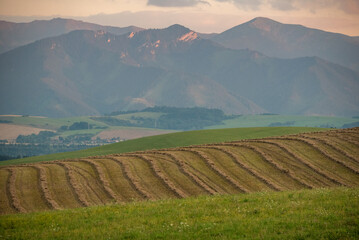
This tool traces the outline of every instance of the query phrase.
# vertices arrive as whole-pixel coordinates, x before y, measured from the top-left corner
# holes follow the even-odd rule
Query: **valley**
[[[1,7],[0,22],[0,239],[359,239],[359,42],[357,37],[276,21],[285,19],[302,24],[308,20],[323,24],[329,19],[335,29],[359,13],[359,3],[352,1],[329,2],[271,1],[178,0],[174,1],[141,0],[134,3],[119,1],[97,1],[95,10],[110,5],[112,10],[127,8],[128,12],[109,14],[105,12],[69,20],[54,12],[50,20],[37,20],[25,23],[9,22],[18,16],[5,16]],[[225,23],[232,18],[233,27],[214,32],[199,32],[193,26],[219,24],[218,6],[226,13]],[[248,18],[254,11],[256,16],[265,9],[275,12],[276,20],[265,17]],[[15,3],[16,10],[31,8],[37,0],[27,4],[4,0],[8,7]],[[71,12],[81,5],[84,15],[91,3],[87,1],[85,8],[82,2],[72,2]],[[142,15],[149,23],[140,18],[130,24],[126,18]],[[212,12],[204,13],[214,7],[217,14],[214,21]],[[190,29],[185,16],[193,17]],[[193,9],[179,21],[178,15]],[[161,19],[155,26],[148,27],[150,22]],[[121,19],[112,27],[110,19]],[[358,25],[358,18],[346,29]],[[131,11],[142,5],[141,12]],[[51,1],[59,7],[62,1]],[[50,19],[47,12],[41,19]],[[48,7],[42,3],[39,11]],[[89,23],[78,19],[93,19]],[[161,18],[166,13],[170,19]]]
[[[194,108],[181,108],[158,106],[135,111],[115,112],[101,116],[86,116],[63,118],[51,118],[35,116],[0,116],[0,156],[2,160],[35,156],[56,153],[80,150],[112,143],[144,137],[181,131],[208,129],[214,129],[242,127],[274,127],[284,126],[307,127],[336,128],[346,128],[358,126],[358,118],[353,118],[314,116],[291,116],[271,114],[251,115],[226,115],[219,109]]]

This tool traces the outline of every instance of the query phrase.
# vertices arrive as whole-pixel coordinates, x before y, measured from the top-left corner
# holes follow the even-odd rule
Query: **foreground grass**
[[[159,201],[155,202],[135,202],[123,205],[114,205],[67,210],[0,216],[0,239],[7,239],[328,239],[359,239],[359,189],[337,188],[331,189],[306,190],[291,192],[277,192],[205,197]]]
[[[154,149],[159,149],[195,145],[213,143],[218,143],[237,140],[261,138],[275,136],[281,136],[290,134],[294,134],[306,132],[322,131],[329,130],[322,128],[296,127],[257,127],[253,128],[245,128],[223,129],[203,130],[182,132],[166,134],[141,138],[103,146],[72,152],[67,152],[19,159],[4,161],[0,162],[0,165],[6,165],[56,160],[78,158],[91,156],[113,154],[147,150]]]

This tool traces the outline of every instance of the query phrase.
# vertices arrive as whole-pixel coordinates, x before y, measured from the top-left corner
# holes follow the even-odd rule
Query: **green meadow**
[[[338,128],[342,128],[344,124],[350,124],[359,121],[359,119],[355,118],[334,117],[328,116],[301,116],[279,115],[245,115],[222,121],[224,124],[210,126],[206,129],[232,128],[251,127],[283,126],[304,127],[315,127]]]
[[[203,196],[195,198],[137,202],[119,205],[115,204],[77,209],[8,215],[0,216],[0,239],[147,239],[359,239],[359,188],[336,188],[331,189],[304,190],[284,192],[263,192],[247,194],[214,196]]]

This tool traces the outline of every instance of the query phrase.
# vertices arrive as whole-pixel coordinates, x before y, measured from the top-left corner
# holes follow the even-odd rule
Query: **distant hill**
[[[258,128],[248,127],[246,128],[216,129],[206,130],[187,131],[140,138],[102,146],[90,148],[85,150],[52,154],[16,159],[5,161],[0,161],[0,165],[7,165],[38,162],[86,157],[101,155],[125,153],[137,151],[143,151],[157,149],[163,149],[167,148],[188,146],[192,145],[217,143],[247,139],[252,139],[287,135],[308,132],[326,131],[330,129],[306,127],[260,127]]]
[[[250,50],[234,50],[226,48],[210,40],[200,38],[197,33],[179,25],[174,25],[164,29],[152,29],[118,36],[102,30],[98,31],[78,30],[59,36],[40,40],[0,55],[0,114],[25,114],[57,117],[85,115],[96,115],[119,110],[141,109],[153,106],[198,107],[216,108],[230,114],[252,114],[268,112],[283,114],[307,114],[347,116],[359,115],[359,73],[316,57],[308,57],[292,59],[282,59],[272,58]]]
[[[44,38],[56,36],[76,30],[103,30],[118,35],[131,32],[137,32],[143,29],[133,26],[126,27],[122,28],[118,27],[103,26],[99,25],[76,20],[59,18],[57,18],[50,20],[39,20],[33,21],[29,23],[16,23],[4,21],[0,21],[0,53],[13,49],[20,46],[25,45],[30,43]]]
[[[309,56],[316,56],[331,62],[339,64],[350,68],[358,72],[359,70],[359,42],[357,37],[352,37],[336,33],[327,32],[320,30],[308,28],[300,25],[284,24],[265,18],[260,17],[234,27],[220,34],[213,36],[211,39],[227,47],[235,49],[249,49],[258,51],[272,57],[289,58],[293,58]]]
[[[274,191],[282,191],[336,187],[342,186],[353,187],[359,187],[358,129],[348,129],[277,137],[184,147],[91,157],[86,158],[9,166],[0,166],[0,184],[2,188],[0,196],[0,214],[41,211],[55,209],[75,208],[145,200],[156,200],[172,198],[185,198],[204,195],[219,195]]]

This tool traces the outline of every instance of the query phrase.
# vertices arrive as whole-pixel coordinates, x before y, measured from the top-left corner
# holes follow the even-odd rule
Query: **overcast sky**
[[[268,17],[284,23],[294,23],[334,32],[338,32],[354,36],[359,36],[359,0],[0,0],[0,19],[11,21],[30,21],[34,19],[48,19],[55,17],[75,18],[102,24],[117,26],[122,26],[134,25],[146,28],[162,28],[177,23],[184,25],[198,32],[221,32],[258,16]]]

